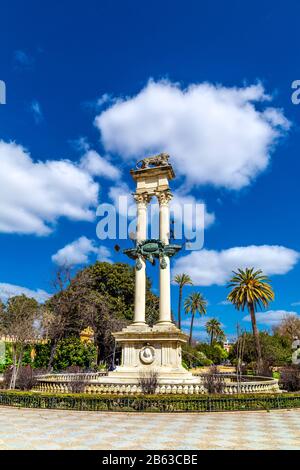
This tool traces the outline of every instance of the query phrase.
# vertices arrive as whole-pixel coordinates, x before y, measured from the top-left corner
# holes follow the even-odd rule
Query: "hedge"
[[[300,393],[291,393],[260,395],[237,395],[233,396],[223,395],[216,395],[212,396],[202,395],[198,396],[174,395],[142,395],[131,396],[109,395],[65,394],[56,394],[33,392],[5,391],[0,391],[0,405],[5,406],[32,408],[57,409],[84,411],[115,411],[150,412],[201,412],[224,411],[263,410],[291,408],[300,407]]]

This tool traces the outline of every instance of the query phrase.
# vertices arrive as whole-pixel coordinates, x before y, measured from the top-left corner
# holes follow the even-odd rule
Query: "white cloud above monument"
[[[184,89],[178,84],[165,80],[156,82],[151,79],[143,89],[133,97],[119,99],[96,117],[95,124],[101,132],[101,139],[106,151],[117,153],[125,160],[133,161],[147,154],[164,151],[170,153],[175,171],[178,175],[185,176],[189,184],[194,185],[207,184],[237,190],[248,185],[262,172],[268,167],[271,154],[274,150],[279,138],[288,131],[290,124],[280,109],[269,106],[271,97],[265,93],[264,87],[260,83],[249,86],[228,88],[207,83],[193,84]]]

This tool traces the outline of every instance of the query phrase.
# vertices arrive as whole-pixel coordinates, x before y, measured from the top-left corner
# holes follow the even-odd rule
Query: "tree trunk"
[[[16,354],[16,344],[13,344],[12,347],[12,354],[13,362],[12,373],[9,386],[9,389],[13,389],[15,388],[16,378],[15,379],[17,361]]]
[[[193,323],[194,321],[194,314],[192,314],[190,329],[189,344],[190,346],[192,342]]]
[[[13,351],[13,365],[12,374],[10,382],[9,389],[15,389],[19,370],[20,368],[23,356],[23,346],[22,346],[19,354],[19,358],[17,353],[18,349],[16,343],[15,345],[14,343],[12,353]]]
[[[179,292],[178,309],[178,328],[181,329],[181,311],[182,295],[182,286],[179,287]]]
[[[254,305],[250,303],[249,308],[252,325],[253,335],[255,339],[256,348],[257,356],[257,367],[258,373],[261,369],[262,365],[262,357],[260,341],[258,327],[257,329],[256,317],[254,307]]]
[[[213,331],[211,332],[210,341],[210,346],[212,346],[213,342],[213,338],[214,334],[213,336]]]

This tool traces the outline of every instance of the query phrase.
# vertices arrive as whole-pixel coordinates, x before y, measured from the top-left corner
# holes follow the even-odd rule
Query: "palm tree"
[[[221,327],[221,325],[220,321],[214,318],[213,318],[208,321],[207,321],[205,326],[206,330],[206,331],[210,336],[210,345],[212,346],[214,339],[221,340],[225,339],[225,335]]]
[[[181,273],[183,274],[177,274],[174,279],[174,282],[179,285],[179,290],[178,309],[178,328],[181,329],[181,311],[182,297],[183,287],[187,285],[191,285],[193,284],[191,279],[189,275],[185,273]]]
[[[247,307],[250,314],[252,325],[253,335],[255,339],[258,363],[258,371],[262,365],[262,356],[259,335],[256,320],[256,311],[260,308],[267,307],[270,301],[274,300],[274,293],[268,279],[261,270],[254,271],[254,268],[246,268],[245,270],[239,269],[237,272],[233,271],[234,276],[229,281],[228,287],[232,289],[227,298],[237,309],[244,311],[245,307]]]
[[[192,335],[194,319],[195,315],[197,312],[202,316],[206,314],[207,301],[206,300],[201,293],[197,292],[193,292],[185,299],[184,304],[185,314],[191,313],[192,315],[190,328],[189,343],[190,345],[192,341]]]

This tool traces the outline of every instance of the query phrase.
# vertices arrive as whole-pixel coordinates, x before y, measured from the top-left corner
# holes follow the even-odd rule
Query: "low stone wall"
[[[44,375],[40,375],[38,378],[38,381],[42,381],[44,380],[48,382],[69,382],[78,381],[89,382],[94,380],[98,380],[101,377],[106,376],[109,374],[105,371],[101,371],[103,372],[80,373],[52,373]]]
[[[38,378],[38,385],[33,389],[41,392],[62,393],[72,393],[74,383],[82,382],[82,392],[89,394],[109,394],[132,395],[143,393],[141,387],[136,384],[113,383],[101,382],[101,377],[97,376],[97,378],[91,377],[92,374],[79,374],[59,375],[52,374]],[[237,394],[274,393],[279,393],[278,379],[265,377],[251,377],[255,380],[236,382],[224,377],[224,387],[222,393],[230,395]],[[156,389],[156,394],[174,394],[197,395],[208,393],[203,384],[203,378],[199,376],[199,380],[192,384],[185,385],[160,382]],[[241,378],[246,380],[247,376]]]

